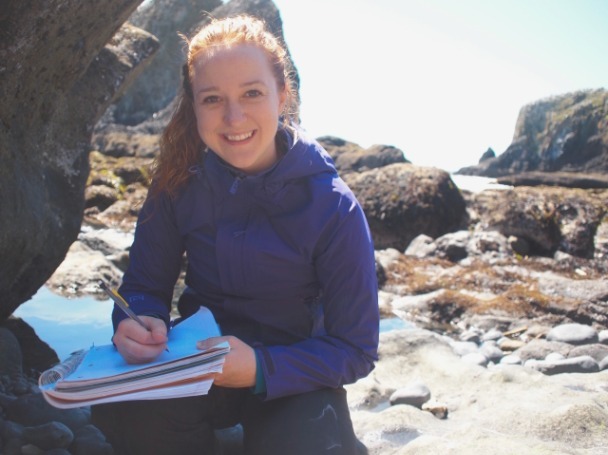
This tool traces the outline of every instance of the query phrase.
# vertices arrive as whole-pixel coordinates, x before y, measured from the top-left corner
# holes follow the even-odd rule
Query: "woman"
[[[242,16],[212,21],[190,40],[180,103],[163,136],[149,196],[141,210],[128,268],[119,291],[148,326],[148,332],[115,308],[113,315],[115,346],[129,363],[153,361],[165,348],[173,290],[185,252],[187,256],[186,288],[177,305],[182,317],[187,317],[203,305],[212,311],[224,336],[198,342],[201,348],[228,340],[231,350],[208,395],[194,398],[120,403],[93,407],[93,422],[104,431],[118,453],[213,454],[214,429],[242,423],[246,454],[352,454],[358,452],[343,386],[365,376],[372,370],[377,355],[378,333],[377,288],[373,244],[361,206],[338,175],[328,154],[297,127],[297,104],[286,51],[258,19]]]

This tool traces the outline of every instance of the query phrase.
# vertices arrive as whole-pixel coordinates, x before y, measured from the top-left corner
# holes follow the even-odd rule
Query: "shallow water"
[[[55,350],[60,359],[66,359],[71,352],[93,345],[110,344],[112,335],[111,314],[113,303],[109,300],[103,301],[97,300],[92,297],[86,297],[70,299],[54,294],[44,286],[28,301],[23,304],[14,312],[15,316],[21,318],[34,328],[39,337]]]
[[[95,345],[110,344],[112,335],[111,314],[113,304],[110,300],[100,301],[90,297],[86,297],[69,299],[52,293],[48,288],[43,287],[36,293],[32,299],[24,303],[15,311],[14,315],[21,318],[34,328],[39,337],[53,348],[61,360],[67,358],[73,351]],[[380,320],[380,331],[384,332],[412,327],[407,322],[395,317]]]

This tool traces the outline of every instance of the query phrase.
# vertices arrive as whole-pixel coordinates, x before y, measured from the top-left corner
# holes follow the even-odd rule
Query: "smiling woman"
[[[122,403],[92,406],[93,420],[120,453],[211,454],[214,441],[213,429],[242,424],[246,454],[352,455],[358,451],[344,386],[368,375],[377,359],[379,323],[378,292],[372,237],[363,209],[337,171],[327,151],[298,127],[294,82],[287,52],[260,20],[246,15],[210,21],[189,42],[184,82],[177,109],[163,133],[151,191],[140,212],[129,263],[119,291],[148,330],[114,310],[114,344],[127,363],[141,363],[155,358],[164,351],[175,282],[180,272],[183,254],[187,253],[186,287],[177,305],[181,317],[188,317],[204,305],[213,313],[223,335],[198,341],[197,346],[203,349],[224,341],[231,346],[220,373],[216,373],[208,394],[187,399]],[[129,422],[128,432],[121,422]]]
[[[258,47],[249,45],[238,45],[207,53],[201,52],[197,53],[194,58],[192,81],[195,112],[198,132],[205,145],[216,153],[229,164],[247,174],[254,174],[269,168],[278,161],[277,147],[274,140],[278,126],[279,118],[284,108],[287,96],[285,85],[278,86],[273,74],[271,66],[267,64],[267,53]]]

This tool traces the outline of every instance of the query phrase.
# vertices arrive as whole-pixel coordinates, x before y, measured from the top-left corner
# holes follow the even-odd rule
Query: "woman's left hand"
[[[254,387],[256,379],[256,361],[254,349],[235,336],[223,336],[219,337],[214,337],[197,342],[197,348],[202,350],[207,349],[220,343],[226,341],[230,346],[230,352],[226,355],[222,373],[215,374],[214,380],[214,384],[222,387],[237,388]]]

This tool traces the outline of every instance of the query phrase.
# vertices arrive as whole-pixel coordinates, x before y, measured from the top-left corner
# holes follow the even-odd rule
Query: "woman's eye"
[[[214,104],[219,102],[220,101],[220,97],[215,95],[209,95],[211,96],[207,96],[202,99],[202,104]]]
[[[262,95],[262,92],[256,89],[251,89],[246,92],[245,95],[246,98],[254,98],[258,97]]]

